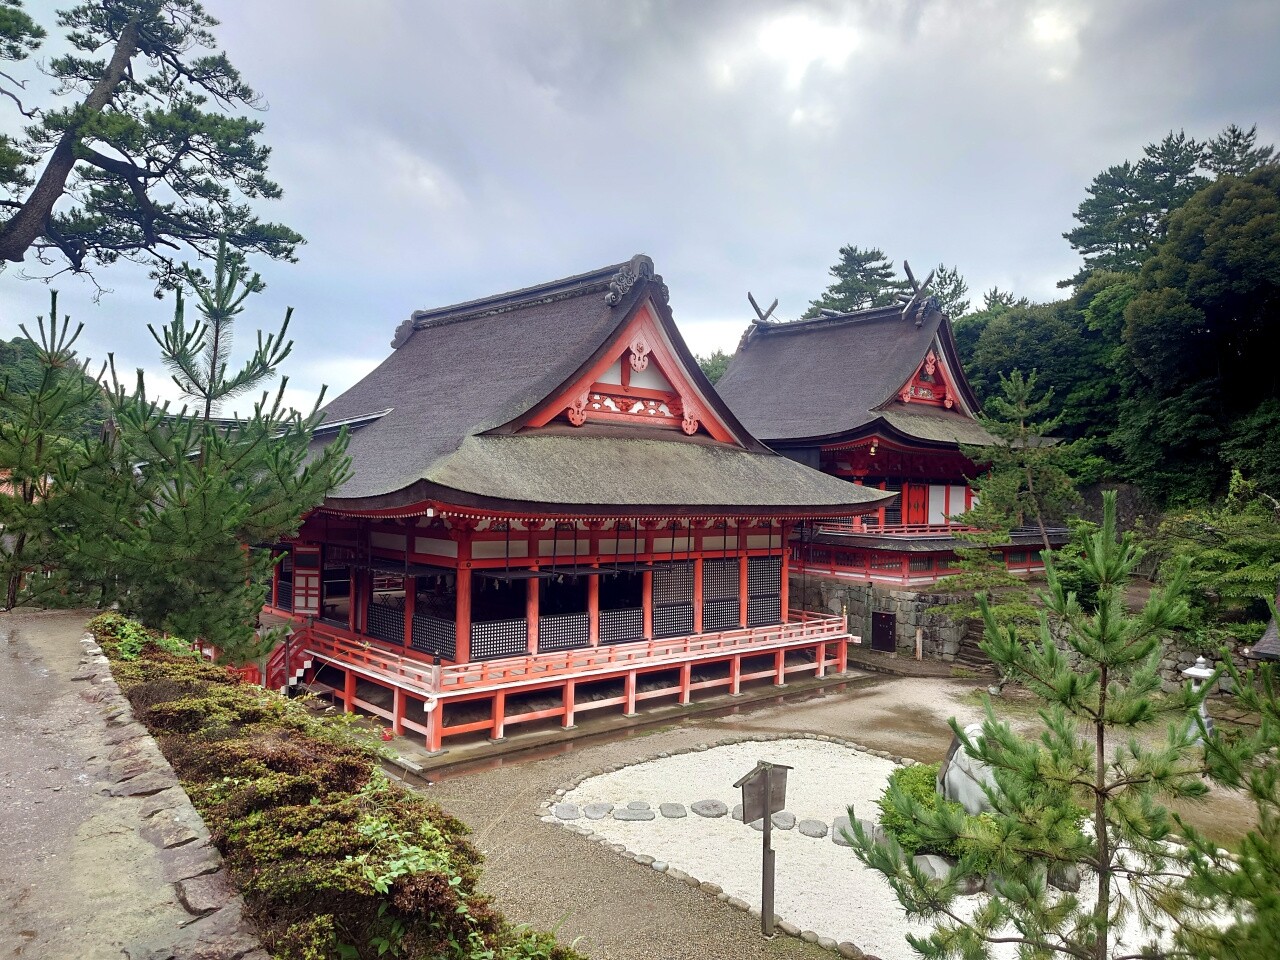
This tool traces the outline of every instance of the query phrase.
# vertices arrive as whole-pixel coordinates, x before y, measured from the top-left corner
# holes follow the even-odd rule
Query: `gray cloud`
[[[648,252],[671,286],[676,317],[694,349],[732,348],[748,314],[744,293],[781,300],[780,316],[795,317],[822,287],[840,244],[876,245],[923,268],[942,260],[959,266],[975,292],[995,284],[1041,300],[1057,296],[1054,283],[1075,271],[1077,259],[1061,237],[1093,174],[1174,128],[1209,137],[1228,123],[1257,124],[1264,139],[1280,136],[1275,43],[1280,37],[1280,5],[1268,2],[920,1],[909,3],[620,2],[462,3],[207,0],[224,47],[270,102],[266,135],[286,198],[263,213],[298,228],[309,240],[298,266],[259,264],[270,286],[250,320],[271,327],[289,303],[296,308],[293,382],[304,397],[324,381],[341,390],[386,354],[392,329],[409,311],[527,285]],[[150,300],[146,277],[115,267],[101,277],[115,292],[93,306],[83,285],[63,281],[64,305],[90,324],[85,346],[95,355],[114,347],[128,364],[155,363],[142,321],[164,322],[169,309]],[[0,275],[0,336],[45,306],[43,290]]]

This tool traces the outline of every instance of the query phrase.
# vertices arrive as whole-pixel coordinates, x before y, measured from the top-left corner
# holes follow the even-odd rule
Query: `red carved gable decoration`
[[[619,352],[605,357],[583,372],[577,380],[528,422],[528,426],[540,427],[559,418],[579,427],[589,421],[623,425],[628,424],[673,429],[692,436],[701,430],[720,442],[734,443],[736,439],[702,402],[697,391],[647,309],[639,309],[623,332],[619,340],[624,345]],[[641,380],[651,384],[645,387],[636,382],[638,374],[647,374]],[[612,382],[612,372],[618,373],[617,382]]]
[[[899,399],[904,403],[923,403],[950,409],[955,405],[955,395],[952,385],[952,380],[942,360],[931,348],[914,376],[903,387],[899,393]]]

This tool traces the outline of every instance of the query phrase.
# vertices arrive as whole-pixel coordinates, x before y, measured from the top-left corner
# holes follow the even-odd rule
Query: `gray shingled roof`
[[[598,508],[704,506],[740,512],[749,508],[804,511],[808,507],[833,511],[882,501],[886,495],[817,473],[771,452],[742,427],[704,378],[665,309],[666,289],[647,258],[634,260],[545,285],[439,310],[415,313],[396,333],[396,349],[382,364],[325,408],[326,421],[363,417],[389,410],[351,430],[352,477],[325,504],[334,509],[370,509],[436,498],[468,503],[553,504]],[[650,295],[691,378],[743,447],[631,426],[548,429],[521,433],[521,418],[571,380],[580,368],[618,346],[610,343],[645,297]],[[610,286],[622,269],[642,274],[629,284]]]
[[[1277,620],[1273,617],[1268,624],[1262,636],[1252,647],[1249,652],[1250,658],[1280,661],[1280,625],[1277,624]],[[1280,605],[1280,597],[1277,597],[1277,604]]]
[[[752,324],[716,389],[746,428],[765,442],[832,439],[882,423],[908,436],[929,442],[985,445],[994,441],[980,425],[958,410],[944,410],[923,405],[901,405],[896,394],[920,367],[936,337],[964,401],[974,410],[979,406],[963,376],[947,317],[928,302],[925,310],[908,312],[898,305],[791,323]]]

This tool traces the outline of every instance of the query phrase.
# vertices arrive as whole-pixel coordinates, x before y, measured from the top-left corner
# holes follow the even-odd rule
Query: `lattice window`
[[[871,567],[876,570],[901,570],[901,558],[892,554],[872,554]]]
[[[471,626],[471,659],[476,661],[528,654],[528,622],[524,619],[481,622],[473,622]]]
[[[642,608],[628,608],[630,609],[601,610],[599,614],[599,636],[601,644],[610,644],[637,641],[644,639],[644,617]]]
[[[379,639],[393,643],[403,644],[405,634],[404,611],[403,606],[381,601],[375,601],[368,606],[366,633]]]
[[[292,610],[293,606],[292,591],[292,585],[291,581],[281,579],[278,583],[277,588],[277,607],[286,610]]]
[[[739,600],[736,596],[728,599],[722,599],[704,600],[703,609],[703,631],[708,632],[728,629],[740,626],[740,609]]]
[[[704,559],[702,568],[703,582],[703,600],[737,598],[739,582],[738,562],[736,558]]]
[[[911,557],[909,563],[909,570],[916,572],[925,572],[932,571],[934,567],[933,557],[925,556],[923,557]]]
[[[848,568],[858,567],[862,565],[862,555],[854,551],[836,551],[835,556],[835,562],[836,566]]]
[[[781,557],[750,557],[748,563],[748,596],[776,596],[780,593],[781,571]]]
[[[538,648],[540,652],[580,648],[589,646],[589,622],[587,613],[572,613],[559,615],[539,617]]]
[[[455,623],[415,611],[412,623],[412,634],[411,645],[414,650],[452,660],[456,660],[456,628]]]
[[[748,626],[756,626],[776,624],[781,622],[781,605],[779,596],[770,597],[751,597],[748,602]]]
[[[693,611],[692,602],[655,605],[653,615],[653,625],[655,637],[663,638],[689,635],[693,633]]]
[[[903,484],[899,481],[892,481],[885,484],[885,492],[895,492],[900,495],[885,506],[885,517],[884,524],[889,525],[901,525],[903,521],[902,516],[902,499],[901,495]]]
[[[657,565],[653,571],[653,597],[655,604],[691,600],[693,593],[693,567],[691,563],[669,563]]]

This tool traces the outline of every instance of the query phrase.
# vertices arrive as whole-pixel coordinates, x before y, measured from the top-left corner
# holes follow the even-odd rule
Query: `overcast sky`
[[[308,238],[297,265],[256,262],[269,286],[239,323],[242,344],[253,327],[276,328],[287,304],[294,307],[295,352],[288,365],[296,403],[310,402],[323,382],[335,396],[386,356],[393,331],[407,313],[550,280],[648,252],[669,285],[676,320],[694,352],[732,351],[750,315],[746,292],[792,320],[824,286],[840,245],[879,246],[896,261],[909,258],[919,277],[940,260],[959,267],[975,296],[993,285],[1039,300],[1056,298],[1055,282],[1074,273],[1079,261],[1062,236],[1093,175],[1175,128],[1208,138],[1230,123],[1257,125],[1264,143],[1280,139],[1280,4],[1272,0],[1078,0],[904,0],[772,3],[747,0],[505,2],[389,0],[205,0],[224,50],[268,102],[265,137],[285,198],[260,207],[262,217],[287,223]],[[84,352],[97,358],[113,348],[124,366],[158,366],[145,324],[166,322],[172,306],[154,301],[144,271],[118,265],[98,272],[105,296],[75,279],[59,278],[62,310],[85,322]],[[47,308],[47,290],[10,270],[0,275],[0,337]],[[28,10],[53,31],[53,3],[28,1]],[[14,112],[3,102],[3,129],[14,128]]]

